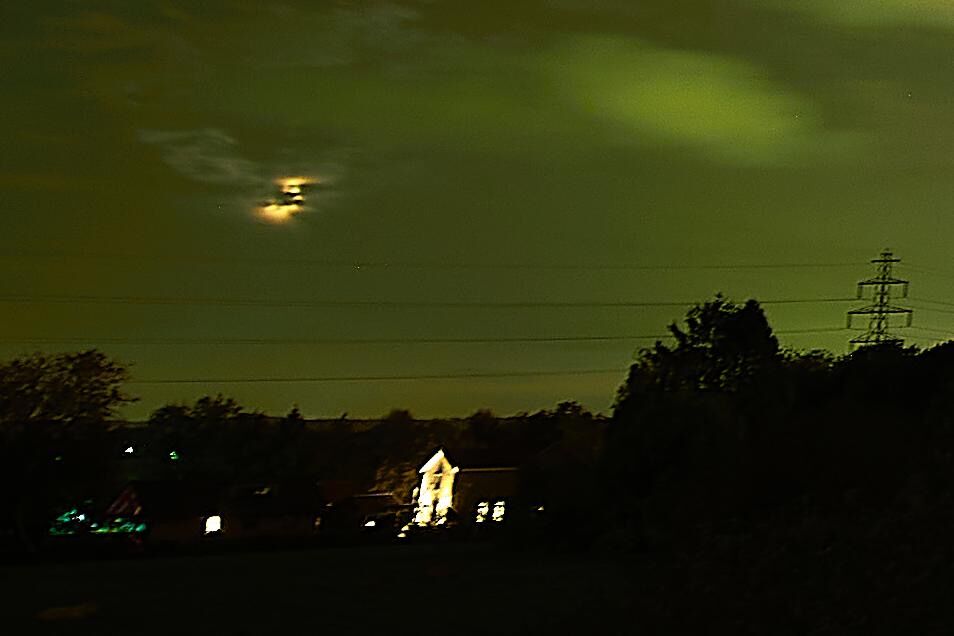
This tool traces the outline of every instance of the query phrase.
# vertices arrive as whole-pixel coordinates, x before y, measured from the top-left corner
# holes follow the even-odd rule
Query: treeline
[[[0,464],[4,502],[2,528],[23,535],[40,535],[50,513],[65,501],[89,493],[107,497],[125,479],[148,476],[204,478],[248,482],[282,479],[352,479],[368,490],[387,490],[406,498],[417,481],[418,462],[437,447],[508,449],[515,456],[530,457],[525,484],[546,500],[561,532],[580,544],[642,550],[693,550],[761,532],[793,533],[810,519],[818,538],[849,527],[863,534],[876,519],[879,527],[917,515],[951,515],[954,441],[954,342],[923,351],[891,345],[866,347],[846,356],[782,349],[757,301],[736,305],[719,296],[689,310],[683,325],[671,324],[672,341],[641,350],[620,388],[611,419],[595,416],[571,401],[550,410],[502,418],[484,410],[458,420],[417,420],[407,411],[396,410],[376,422],[328,421],[308,424],[295,408],[282,418],[248,411],[229,397],[213,396],[157,409],[143,428],[109,428],[117,410],[134,399],[124,391],[127,369],[98,351],[20,358],[0,366]]]
[[[296,407],[281,418],[246,409],[234,399],[220,395],[203,397],[190,404],[169,404],[156,409],[144,423],[132,425],[114,420],[118,410],[135,399],[122,390],[128,375],[125,366],[96,350],[48,356],[40,354],[16,359],[0,367],[0,537],[7,550],[40,550],[52,518],[74,507],[104,508],[130,480],[181,480],[197,484],[253,484],[345,482],[357,492],[392,492],[399,501],[410,503],[412,491],[419,483],[418,468],[437,448],[505,450],[507,457],[534,458],[545,448],[548,452],[530,465],[526,475],[540,494],[565,481],[563,469],[585,460],[588,474],[593,477],[599,438],[607,423],[570,401],[553,409],[501,418],[484,409],[462,419],[418,420],[408,410],[394,410],[377,420],[305,420]]]
[[[754,300],[738,307],[719,297],[689,311],[684,327],[671,326],[676,345],[658,344],[641,352],[619,392],[603,464],[620,497],[640,505],[619,507],[620,519],[629,524],[635,513],[647,534],[669,541],[694,535],[702,525],[722,523],[751,523],[778,515],[852,517],[894,506],[918,506],[928,498],[946,497],[954,483],[951,467],[954,448],[954,342],[923,351],[891,344],[867,347],[838,358],[821,351],[799,352],[781,349],[759,305]]]
[[[722,624],[738,633],[931,633],[948,629],[954,616],[943,593],[954,581],[954,550],[949,536],[954,525],[954,342],[924,350],[887,343],[840,356],[821,351],[797,352],[781,348],[757,302],[736,305],[718,297],[689,311],[684,325],[670,327],[675,343],[643,349],[619,392],[601,463],[609,499],[606,522],[613,545],[641,549],[648,558],[644,574],[654,585],[634,605],[634,612],[656,617],[667,632],[697,633]]]

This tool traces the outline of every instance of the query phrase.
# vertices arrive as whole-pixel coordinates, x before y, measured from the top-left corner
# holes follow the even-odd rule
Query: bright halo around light
[[[258,214],[261,219],[271,223],[285,223],[291,220],[294,216],[300,212],[302,208],[296,205],[286,205],[278,203],[272,203],[258,207]]]
[[[308,177],[282,177],[275,180],[278,191],[273,197],[261,204],[258,208],[258,216],[263,220],[270,223],[286,223],[305,209],[305,191],[316,182]]]

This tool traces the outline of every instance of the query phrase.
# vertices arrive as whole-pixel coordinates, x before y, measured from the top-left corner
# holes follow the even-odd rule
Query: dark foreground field
[[[448,631],[454,634],[501,634],[632,633],[630,602],[634,598],[622,566],[604,559],[514,553],[483,546],[386,546],[289,552],[268,552],[0,567],[2,634],[326,634],[404,634]]]

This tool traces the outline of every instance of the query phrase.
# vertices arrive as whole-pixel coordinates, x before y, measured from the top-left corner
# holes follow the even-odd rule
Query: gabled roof
[[[507,447],[503,448],[462,448],[449,450],[437,449],[422,466],[419,472],[424,473],[433,468],[434,464],[444,458],[457,470],[463,471],[500,469],[509,470],[515,470],[529,462],[535,454],[519,449]]]
[[[215,483],[177,480],[164,480],[162,481],[132,481],[120,493],[107,510],[107,514],[122,516],[142,515],[152,518],[180,518],[206,515],[218,511],[225,494],[224,486]]]

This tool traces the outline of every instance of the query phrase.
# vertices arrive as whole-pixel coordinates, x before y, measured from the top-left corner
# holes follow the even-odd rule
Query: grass
[[[292,633],[323,634],[406,634],[447,630],[454,634],[629,633],[629,603],[633,593],[621,564],[578,556],[512,552],[479,545],[369,547],[45,564],[1,568],[3,633],[70,634],[269,634]]]

